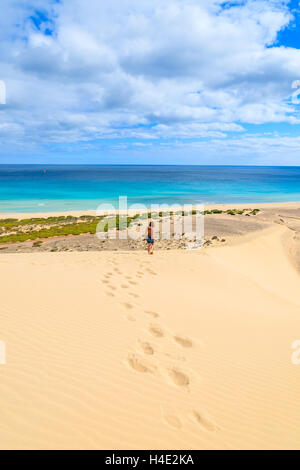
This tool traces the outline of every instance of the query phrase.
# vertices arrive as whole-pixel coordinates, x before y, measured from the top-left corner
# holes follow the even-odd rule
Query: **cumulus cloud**
[[[5,80],[7,88],[7,105],[0,108],[0,125],[1,145],[7,150],[23,145],[43,148],[55,143],[62,144],[94,142],[104,140],[136,139],[139,146],[145,140],[155,142],[166,139],[205,139],[204,146],[210,138],[213,148],[218,141],[221,149],[224,141],[234,133],[243,134],[246,124],[283,123],[299,123],[297,109],[289,100],[292,93],[291,83],[299,78],[300,62],[300,50],[278,45],[276,41],[278,32],[288,26],[293,18],[286,0],[248,0],[228,2],[216,0],[113,0],[106,2],[87,0],[2,0],[2,12],[0,20],[0,79]],[[245,135],[244,142],[252,148]]]

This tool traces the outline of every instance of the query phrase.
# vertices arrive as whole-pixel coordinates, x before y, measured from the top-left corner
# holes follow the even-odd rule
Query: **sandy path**
[[[279,226],[262,232],[240,244],[192,252],[159,252],[152,258],[143,253],[124,253],[116,252],[3,254],[0,258],[1,306],[0,340],[6,341],[8,364],[0,366],[0,447],[4,449],[52,448],[97,448],[124,449],[129,448],[178,449],[201,448],[300,448],[300,367],[291,364],[291,343],[300,337],[299,276],[286,257],[281,240],[286,228]]]

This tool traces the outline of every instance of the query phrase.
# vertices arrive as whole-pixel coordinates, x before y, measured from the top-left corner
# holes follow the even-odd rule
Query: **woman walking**
[[[150,220],[147,230],[147,239],[146,239],[148,246],[148,253],[149,255],[153,255],[154,245],[155,241],[154,234],[154,223],[151,221]]]

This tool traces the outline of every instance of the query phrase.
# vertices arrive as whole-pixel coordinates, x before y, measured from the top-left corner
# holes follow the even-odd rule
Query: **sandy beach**
[[[205,208],[208,209],[217,208],[225,210],[233,207],[241,209],[249,207],[254,208],[268,209],[266,210],[273,209],[277,211],[281,209],[298,209],[300,205],[299,202],[281,202],[277,203],[253,203],[235,204],[237,203],[229,204],[205,204]],[[64,216],[70,215],[75,216],[80,216],[85,214],[90,215],[96,215],[96,210],[75,210],[71,211],[57,211],[53,212],[49,211],[33,212],[0,212],[0,219],[9,218],[9,217],[21,219],[25,218],[34,217]],[[132,212],[136,214],[136,210],[131,210],[129,205],[128,213]],[[146,211],[150,209],[150,207],[146,209]],[[143,210],[139,210],[139,212],[143,212]],[[119,212],[125,212],[123,211],[116,211]],[[163,207],[163,203],[161,206]]]
[[[6,343],[6,364],[0,365],[0,396],[1,408],[0,449],[300,449],[300,366],[292,363],[292,343],[300,338],[299,260],[300,204],[296,204],[254,205],[262,210],[256,217],[206,216],[206,239],[216,235],[227,238],[225,243],[217,242],[197,251],[175,249],[158,251],[150,258],[144,250],[62,251],[0,252],[1,320],[0,340]]]

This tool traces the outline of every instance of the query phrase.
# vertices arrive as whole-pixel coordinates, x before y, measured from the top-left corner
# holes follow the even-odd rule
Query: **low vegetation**
[[[70,216],[64,216],[41,218],[36,218],[18,219],[14,218],[0,219],[0,244],[33,241],[33,246],[38,248],[42,244],[41,240],[56,237],[62,237],[72,235],[74,236],[84,234],[95,234],[99,223],[102,222],[100,225],[100,231],[106,232],[110,229],[116,228],[118,230],[128,227],[133,220],[140,226],[140,221],[151,217],[150,213],[133,215],[126,218],[117,216],[115,221],[113,217],[104,218],[104,216],[97,216],[83,215],[79,217]],[[218,209],[204,210],[204,215],[215,214],[242,215],[253,216],[257,215],[260,209],[230,209],[225,211]],[[167,216],[196,214],[202,212],[193,210],[187,213],[183,211],[179,211],[175,213],[171,211],[170,213],[162,211],[151,216],[155,219]]]
[[[36,241],[35,241],[32,246],[35,247],[39,247],[44,243],[40,240]]]

